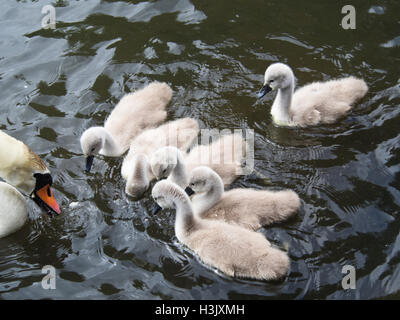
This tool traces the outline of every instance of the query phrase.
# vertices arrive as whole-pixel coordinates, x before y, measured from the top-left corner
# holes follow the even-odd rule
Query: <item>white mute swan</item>
[[[52,183],[52,178],[48,169],[41,159],[22,142],[0,131],[0,177],[4,179],[7,183],[12,185],[19,189],[32,198],[35,202],[49,213],[60,214],[60,209],[52,193],[51,187]],[[0,193],[1,193],[1,198],[0,231],[0,237],[8,234],[19,228],[22,221],[25,221],[27,217],[26,206],[21,204],[22,195],[13,187],[2,182]],[[15,209],[12,208],[15,204]]]
[[[95,154],[101,154],[106,156],[117,157],[123,155],[128,149],[131,142],[142,130],[156,126],[165,120],[167,115],[165,109],[172,96],[172,89],[165,83],[153,82],[144,88],[135,92],[125,95],[115,107],[108,118],[105,122],[104,127],[92,127],[86,130],[82,135],[80,139],[81,148],[86,158],[86,171],[90,171]]]
[[[28,214],[27,209],[26,202],[23,196],[17,189],[10,185],[4,182],[0,182],[0,204],[1,202],[0,211],[0,238],[4,237],[20,229],[24,225],[28,218]]]
[[[293,72],[291,68],[285,64],[281,63],[273,63],[266,70],[264,78],[264,85],[258,94],[259,99],[272,90],[277,90],[278,92],[271,109],[271,113],[273,120],[277,125],[286,126],[298,126],[302,127],[333,123],[348,112],[353,104],[367,93],[368,87],[364,80],[353,77],[342,78],[325,82],[314,82],[303,87],[294,92],[295,84],[295,80]]]
[[[262,280],[274,280],[282,278],[287,274],[289,266],[289,259],[286,253],[276,248],[272,247],[270,243],[262,234],[220,221],[201,219],[194,215],[190,200],[184,190],[177,185],[167,180],[164,180],[157,183],[152,190],[152,197],[162,209],[171,208],[176,209],[175,228],[175,234],[179,241],[195,252],[204,263],[217,269],[227,275],[234,277],[252,278]]]
[[[154,153],[150,160],[151,170],[158,180],[169,177],[169,179],[184,189],[188,184],[188,175],[195,167],[207,165],[220,175],[223,181],[224,185],[229,185],[243,172],[241,164],[243,160],[246,150],[246,143],[240,134],[231,134],[229,135],[224,135],[219,139],[208,145],[198,145],[191,150],[188,155],[182,153],[175,148],[170,146],[161,148]]]
[[[189,188],[193,190],[192,204],[194,213],[201,218],[208,219],[221,220],[231,224],[232,223],[251,230],[256,230],[263,226],[286,220],[296,212],[300,206],[300,200],[297,194],[291,190],[276,191],[258,190],[247,188],[237,188],[224,192],[224,188],[222,180],[215,171],[208,167],[202,166],[192,170],[189,177]]]
[[[156,128],[147,130],[143,132],[132,141],[129,151],[122,164],[121,173],[124,179],[127,181],[125,190],[127,194],[135,198],[141,197],[148,188],[150,183],[155,178],[150,168],[149,159],[153,153],[161,147],[171,145],[183,151],[188,150],[195,140],[199,132],[199,126],[196,120],[189,118],[183,118],[177,120],[171,121]]]

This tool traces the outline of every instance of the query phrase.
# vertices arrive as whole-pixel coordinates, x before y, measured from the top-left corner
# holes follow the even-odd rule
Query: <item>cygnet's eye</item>
[[[269,83],[273,83],[274,81],[272,78],[269,82]]]
[[[91,152],[94,152],[95,151],[95,147],[94,146],[91,150]]]

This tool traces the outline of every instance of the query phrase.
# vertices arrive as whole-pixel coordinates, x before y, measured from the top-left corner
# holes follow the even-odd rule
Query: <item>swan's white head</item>
[[[54,214],[52,213],[60,214],[60,208],[54,196],[51,188],[53,183],[53,179],[48,168],[47,167],[37,154],[36,154],[24,145],[25,149],[24,158],[20,164],[14,164],[15,166],[11,172],[3,178],[14,186],[19,188],[29,195],[35,203],[49,214]]]
[[[178,161],[178,156],[179,150],[176,148],[171,146],[167,146],[159,149],[153,154],[150,160],[150,166],[153,173],[158,180],[166,178],[170,175],[176,166]]]
[[[36,180],[34,191],[32,192],[31,197],[39,206],[46,210],[47,213],[50,214],[54,213],[59,214],[61,212],[58,204],[55,199],[51,188],[53,181],[52,176],[48,173],[35,173],[33,175]]]
[[[0,152],[0,167],[0,175],[6,182],[19,189],[28,195],[40,206],[50,213],[60,213],[60,209],[52,193],[51,187],[53,181],[49,170],[45,164],[36,153],[31,150],[22,142],[8,135],[0,130]]]
[[[262,98],[264,95],[273,90],[284,89],[290,87],[288,86],[293,86],[294,79],[294,75],[292,69],[288,65],[281,63],[273,63],[266,69],[264,77],[264,84],[262,88],[258,94],[258,99]]]
[[[189,188],[193,190],[194,193],[201,193],[210,191],[217,183],[223,186],[222,180],[217,173],[210,168],[205,166],[200,166],[193,169],[190,174],[189,179]]]

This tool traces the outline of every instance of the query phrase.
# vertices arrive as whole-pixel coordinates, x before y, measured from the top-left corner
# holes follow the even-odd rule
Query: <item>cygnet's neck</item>
[[[209,179],[208,183],[211,183],[211,188],[207,192],[201,193],[197,195],[195,194],[192,199],[193,210],[195,215],[201,219],[206,213],[206,212],[219,202],[223,194],[224,190],[224,186],[221,178],[215,174],[211,177]]]
[[[116,157],[121,155],[123,152],[119,146],[116,143],[112,136],[106,129],[102,128],[101,132],[101,137],[102,135],[103,144],[102,148],[99,153],[106,156]]]
[[[144,186],[149,184],[149,173],[151,169],[149,163],[147,156],[144,154],[135,154],[132,160],[133,165],[133,169],[131,173],[128,178],[128,184],[134,181],[134,182],[137,186],[139,184]]]
[[[294,88],[294,79],[292,78],[288,87],[282,88],[279,89],[271,109],[271,114],[275,123],[279,125],[289,125],[290,121],[291,121],[290,116],[290,110]]]
[[[186,168],[184,160],[182,154],[180,150],[176,149],[177,153],[175,154],[177,155],[176,160],[176,164],[169,178],[170,180],[178,185],[182,188],[186,188],[188,183],[187,179]]]
[[[174,201],[176,208],[175,233],[176,236],[180,242],[185,243],[188,235],[193,231],[195,227],[198,222],[195,217],[193,213],[193,209],[189,198],[186,193],[181,190],[176,190],[175,193],[176,197]]]

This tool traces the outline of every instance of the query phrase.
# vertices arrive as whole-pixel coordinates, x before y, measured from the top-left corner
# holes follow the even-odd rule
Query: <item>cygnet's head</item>
[[[161,181],[157,182],[154,186],[152,190],[152,197],[157,204],[163,209],[175,208],[176,206],[175,204],[178,199],[186,199],[183,190],[177,185],[171,182],[166,180]]]
[[[104,128],[98,127],[91,127],[85,131],[82,135],[80,139],[81,148],[86,158],[86,171],[90,171],[93,161],[94,155],[99,153],[99,151],[103,148],[104,142],[104,138],[102,130]]]
[[[205,166],[200,166],[193,169],[190,174],[189,179],[189,188],[193,190],[194,193],[199,193],[208,192],[212,188],[218,183],[223,186],[223,182],[216,172],[210,168]]]
[[[151,169],[153,173],[157,180],[160,180],[168,177],[172,172],[176,166],[178,159],[178,154],[179,150],[175,147],[167,146],[168,147],[163,147],[157,150],[151,157],[150,162]]]
[[[284,89],[292,85],[293,85],[294,77],[293,71],[291,69],[288,65],[281,63],[273,63],[266,69],[264,77],[264,84],[262,88],[259,92],[257,96],[260,100],[264,95],[273,90]]]

